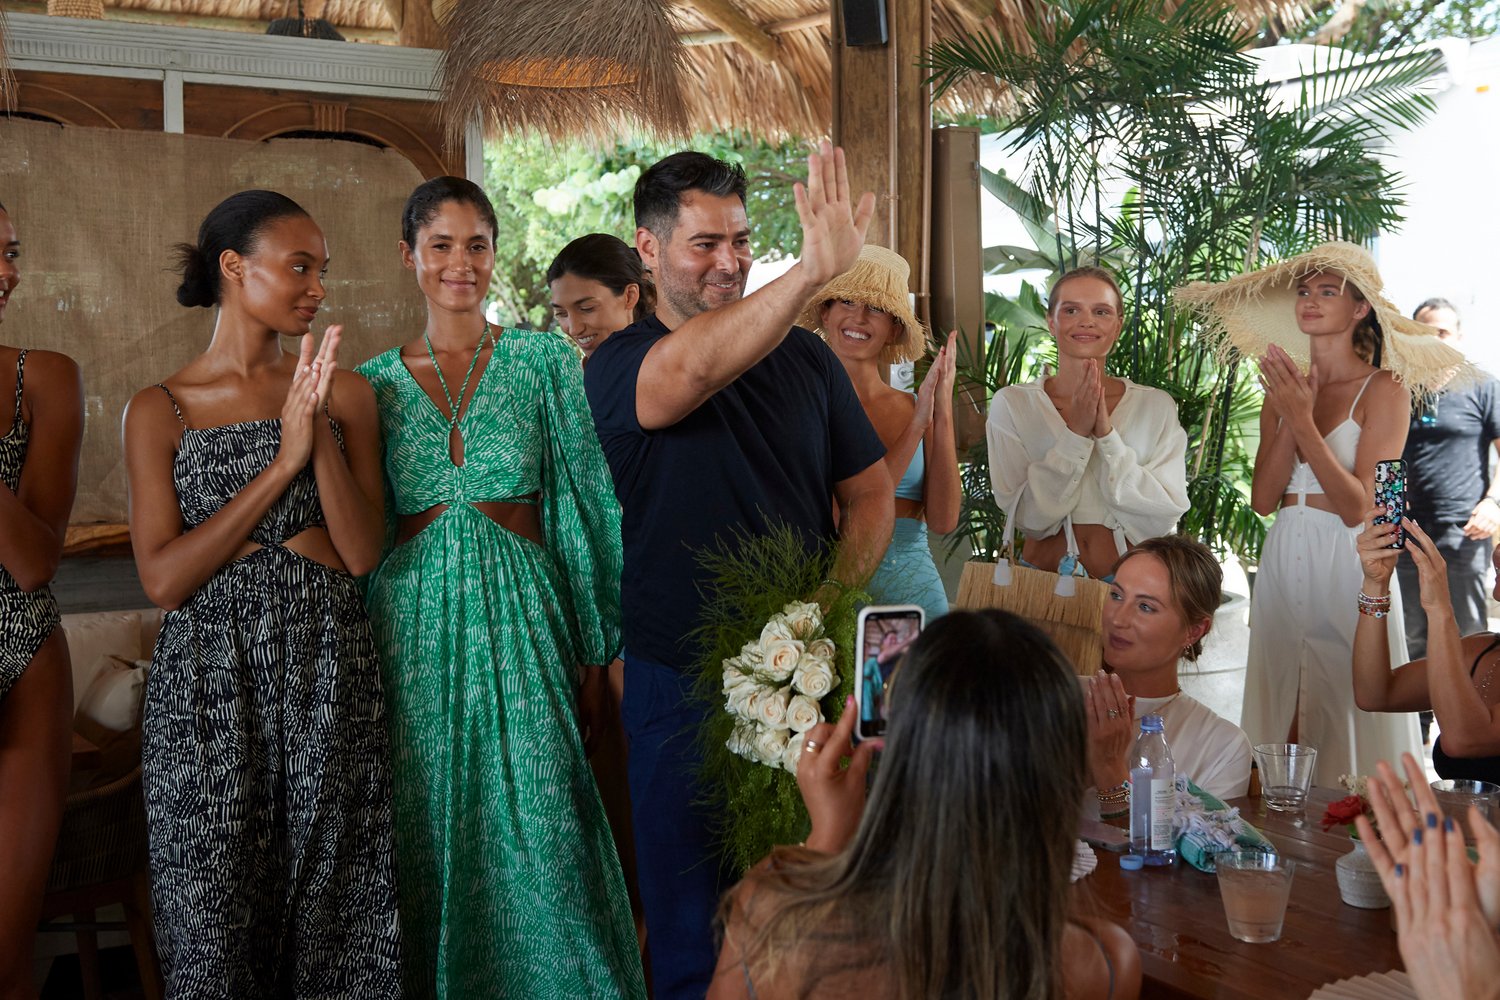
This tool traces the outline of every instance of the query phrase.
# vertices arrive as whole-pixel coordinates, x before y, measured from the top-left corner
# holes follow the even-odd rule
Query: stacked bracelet
[[[1106,790],[1098,790],[1097,795],[1101,818],[1108,818],[1122,815],[1128,812],[1129,787],[1127,782]]]
[[[1385,618],[1391,610],[1391,597],[1387,595],[1380,597],[1373,597],[1361,591],[1358,595],[1358,609],[1361,614],[1377,618]]]

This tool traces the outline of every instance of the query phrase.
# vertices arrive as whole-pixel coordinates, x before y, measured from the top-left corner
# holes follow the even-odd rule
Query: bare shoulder
[[[136,392],[127,403],[122,420],[126,440],[154,437],[158,434],[168,434],[175,439],[180,429],[180,423],[172,401],[161,385],[157,384],[145,387]]]
[[[1370,379],[1366,393],[1367,398],[1372,397],[1376,400],[1384,402],[1391,402],[1411,398],[1411,392],[1405,384],[1397,380],[1391,371],[1382,368],[1377,370]]]
[[[26,353],[25,376],[28,387],[32,385],[34,381],[42,387],[62,389],[79,382],[81,375],[77,362],[69,356],[59,352],[48,350],[33,349]]]
[[[1141,968],[1138,948],[1125,930],[1113,922],[1098,918],[1082,918],[1068,924],[1064,933],[1061,959],[1064,971],[1064,996],[1069,1000],[1134,1000],[1139,996],[1141,982]]]

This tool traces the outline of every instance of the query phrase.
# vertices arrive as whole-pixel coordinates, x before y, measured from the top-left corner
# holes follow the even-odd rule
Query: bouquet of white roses
[[[701,651],[693,662],[694,701],[704,709],[696,736],[703,759],[698,774],[702,800],[712,815],[726,857],[740,873],[748,870],[776,846],[804,841],[811,826],[794,776],[807,731],[822,721],[836,721],[854,685],[853,653],[858,608],[870,598],[861,591],[829,581],[838,554],[832,549],[811,553],[803,531],[773,521],[757,532],[731,532],[695,555],[705,574],[700,624],[693,636]]]
[[[722,660],[724,705],[735,724],[725,744],[729,750],[742,758],[795,773],[804,743],[793,735],[804,733],[825,719],[821,702],[837,688],[835,643],[824,634],[823,616],[817,604],[793,600],[770,618],[757,639],[745,643],[737,655]]]

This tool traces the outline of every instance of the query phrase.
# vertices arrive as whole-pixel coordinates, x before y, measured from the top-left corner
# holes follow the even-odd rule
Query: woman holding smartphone
[[[388,755],[378,663],[356,577],[375,567],[384,528],[374,395],[363,377],[337,369],[340,327],[329,327],[316,351],[310,330],[323,301],[328,249],[322,231],[300,205],[273,191],[243,191],[222,201],[204,219],[195,242],[179,244],[179,304],[216,311],[207,351],[131,400],[123,422],[132,543],[141,583],[152,601],[166,610],[149,672],[142,729],[142,762],[157,939],[168,997],[397,996],[399,952]],[[301,338],[299,355],[282,350],[282,335]]]
[[[1369,712],[1407,712],[1433,710],[1441,733],[1432,746],[1433,767],[1442,778],[1477,780],[1500,784],[1500,686],[1494,683],[1500,668],[1500,635],[1484,631],[1460,637],[1449,589],[1447,567],[1435,543],[1418,524],[1407,519],[1405,547],[1417,569],[1421,593],[1405,595],[1408,600],[1419,600],[1428,624],[1427,657],[1390,669],[1391,656],[1386,624],[1371,614],[1360,614],[1354,642],[1354,695],[1358,707]],[[1398,529],[1391,523],[1375,523],[1381,508],[1370,509],[1357,544],[1363,570],[1361,594],[1378,601],[1391,593],[1393,572],[1401,550],[1390,547]]]
[[[0,997],[25,996],[31,989],[33,944],[47,877],[64,806],[70,765],[69,746],[73,710],[70,660],[57,606],[49,585],[58,565],[75,494],[83,423],[82,394],[78,365],[62,353],[0,345],[0,415],[5,431],[0,437],[0,844],[5,844],[6,864],[0,867]],[[0,320],[20,279],[20,240],[10,214],[0,205]]]
[[[1376,762],[1421,747],[1415,714],[1373,714],[1356,708],[1350,676],[1361,579],[1355,535],[1373,501],[1377,461],[1399,457],[1406,438],[1412,393],[1436,386],[1465,361],[1428,327],[1405,318],[1380,295],[1383,285],[1368,252],[1349,243],[1330,243],[1262,270],[1216,285],[1195,284],[1178,291],[1179,301],[1208,308],[1211,327],[1222,329],[1239,350],[1258,359],[1265,394],[1252,485],[1252,505],[1258,514],[1276,516],[1264,545],[1250,611],[1251,631],[1242,724],[1252,743],[1297,742],[1318,748],[1315,783],[1331,786],[1341,774],[1372,773]],[[1381,611],[1389,631],[1390,668],[1406,660],[1398,602]]]
[[[944,616],[921,633],[907,651],[889,710],[887,738],[850,745],[856,716],[851,701],[836,725],[823,722],[807,732],[796,776],[813,825],[805,846],[778,848],[727,895],[720,911],[725,933],[709,1000],[819,996],[974,997],[1058,996],[1074,1000],[1129,1000],[1139,994],[1141,974],[1138,950],[1122,927],[1072,911],[1069,880],[1088,767],[1085,712],[1071,663],[1039,629],[1004,611],[956,612]],[[865,790],[870,760],[878,747],[885,749],[867,804]]]

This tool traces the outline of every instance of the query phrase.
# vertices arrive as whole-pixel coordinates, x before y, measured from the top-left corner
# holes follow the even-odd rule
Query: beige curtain
[[[74,524],[125,522],[126,484],[120,445],[120,421],[124,405],[138,389],[164,379],[206,346],[215,320],[211,310],[181,308],[174,299],[177,279],[169,269],[171,244],[193,240],[202,217],[220,200],[242,188],[269,188],[290,196],[308,210],[326,235],[331,257],[327,296],[314,332],[336,322],[346,325],[340,362],[350,367],[418,333],[425,317],[422,297],[399,259],[400,215],[406,196],[424,178],[398,153],[354,143],[317,140],[245,141],[160,133],[87,129],[0,118],[0,197],[17,228],[22,245],[22,278],[0,328],[0,343],[66,352],[79,362],[84,377],[86,422]]]

